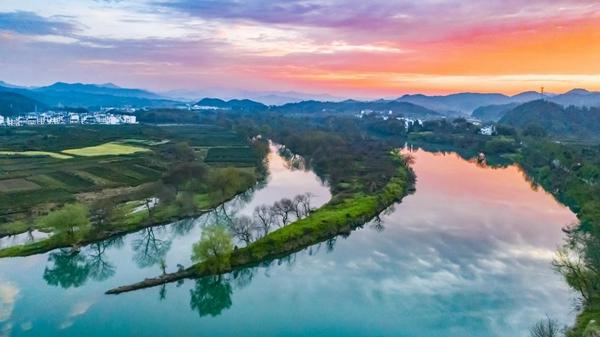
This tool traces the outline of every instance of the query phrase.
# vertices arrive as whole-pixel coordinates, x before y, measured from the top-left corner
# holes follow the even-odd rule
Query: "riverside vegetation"
[[[294,200],[282,200],[274,205],[271,213],[279,217],[277,229],[259,236],[254,240],[244,235],[243,247],[233,247],[231,233],[240,233],[240,224],[234,222],[230,228],[222,226],[205,232],[198,244],[194,246],[193,258],[198,262],[190,267],[171,274],[165,274],[153,279],[147,279],[139,283],[111,289],[107,293],[116,294],[159,285],[184,279],[224,274],[242,268],[258,265],[264,262],[283,257],[310,246],[341,235],[347,235],[355,228],[363,225],[410,192],[414,182],[414,175],[409,167],[409,162],[385,142],[372,140],[359,133],[342,133],[325,124],[308,122],[299,125],[296,120],[271,115],[256,118],[254,122],[238,118],[231,122],[238,132],[248,134],[263,134],[286,146],[290,152],[302,156],[315,172],[329,183],[332,193],[332,199],[317,210],[310,209],[309,197],[299,197]],[[258,207],[254,221],[260,222],[262,210]],[[290,223],[287,212],[296,213],[295,221]],[[253,227],[252,222],[244,221],[243,228]]]
[[[500,124],[496,126],[497,133],[491,137],[478,134],[478,128],[463,119],[452,120],[426,121],[423,126],[395,132],[384,129],[386,135],[401,135],[408,141],[430,150],[441,151],[455,151],[468,160],[484,152],[488,165],[504,165],[514,163],[520,165],[533,186],[540,186],[573,211],[577,215],[579,222],[564,229],[567,234],[567,238],[563,246],[557,252],[553,264],[556,270],[562,274],[567,282],[580,296],[580,301],[576,308],[580,310],[575,326],[565,330],[568,337],[595,336],[600,333],[600,260],[600,145],[581,139],[571,138],[564,140],[549,136],[543,127],[531,124],[519,129]],[[557,336],[560,330],[555,321],[549,319],[537,323],[532,328],[532,336]],[[381,130],[376,123],[375,130],[382,134]]]
[[[77,247],[117,235],[203,213],[253,186],[263,174],[262,160],[268,151],[268,143],[260,140],[250,141],[230,130],[213,125],[177,126],[163,127],[142,125],[104,128],[91,126],[34,128],[15,131],[10,129],[2,130],[2,150],[11,153],[0,155],[2,166],[0,184],[0,235],[9,236],[36,230],[49,233],[49,238],[24,244],[0,249],[0,256],[26,256],[64,247]],[[64,157],[45,153],[68,154]],[[74,150],[73,143],[83,146]]]

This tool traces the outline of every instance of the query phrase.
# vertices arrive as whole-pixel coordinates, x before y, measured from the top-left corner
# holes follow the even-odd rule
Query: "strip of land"
[[[414,174],[400,157],[395,160],[397,167],[397,171],[383,188],[370,195],[358,194],[348,197],[335,197],[331,201],[312,213],[307,217],[270,233],[261,239],[233,252],[225,265],[213,260],[207,260],[175,273],[166,274],[134,284],[123,286],[109,290],[106,294],[118,294],[155,286],[180,280],[182,279],[224,274],[237,269],[255,266],[263,262],[281,258],[303,249],[343,234],[349,234],[355,229],[363,225],[393,204],[402,200],[414,187]]]

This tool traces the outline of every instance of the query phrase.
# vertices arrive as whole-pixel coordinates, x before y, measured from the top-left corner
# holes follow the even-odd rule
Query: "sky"
[[[295,91],[353,97],[388,97],[411,93],[441,94],[462,91],[516,93],[545,87],[547,91],[560,92],[575,88],[600,89],[600,0],[379,0],[359,1],[325,0],[88,0],[0,0],[0,80],[21,85],[46,85],[55,82],[114,83],[121,86],[144,88],[159,91],[178,89],[198,90],[210,88],[262,91]]]

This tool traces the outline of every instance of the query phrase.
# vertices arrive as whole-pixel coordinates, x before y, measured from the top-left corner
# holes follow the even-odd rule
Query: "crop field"
[[[0,191],[5,193],[10,192],[18,192],[22,191],[35,190],[40,188],[40,186],[34,183],[29,181],[22,178],[18,178],[16,179],[12,179],[0,180]]]
[[[199,159],[211,165],[222,166],[251,167],[255,162],[255,155],[244,138],[233,132],[213,125],[160,126],[136,125],[111,127],[87,126],[56,126],[25,128],[18,130],[0,129],[0,225],[24,220],[40,215],[65,203],[74,201],[82,194],[102,196],[105,190],[134,188],[159,180],[173,164],[167,155],[172,147],[180,143],[186,143],[195,150]]]
[[[112,143],[107,143],[96,146],[82,148],[70,149],[61,152],[71,155],[82,156],[86,157],[101,156],[109,156],[128,155],[140,152],[147,152],[152,151],[148,149],[140,147],[111,142]]]

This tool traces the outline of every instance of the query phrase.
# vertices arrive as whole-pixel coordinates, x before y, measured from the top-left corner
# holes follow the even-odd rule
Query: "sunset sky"
[[[600,0],[413,0],[381,0],[359,1],[324,0],[275,1],[253,0],[1,0],[0,5],[0,80],[21,85],[45,85],[56,81],[97,83],[112,82],[122,86],[147,88],[153,90],[221,88],[255,90],[298,91],[360,97],[396,96],[406,93],[445,93],[461,91],[514,93],[546,87],[548,91],[558,92],[577,87],[600,91]]]

